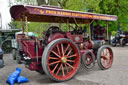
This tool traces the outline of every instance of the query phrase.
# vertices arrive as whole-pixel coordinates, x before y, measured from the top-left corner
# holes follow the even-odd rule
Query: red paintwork
[[[25,39],[21,41],[22,45],[24,51],[27,55],[28,56],[33,59],[37,58],[36,57],[36,48],[35,50],[36,46],[36,40],[32,39],[28,39],[28,40]],[[42,57],[43,49],[44,48],[40,47],[40,43],[38,43],[38,57],[41,58]]]
[[[50,36],[49,35],[48,42],[49,43],[52,41],[56,39],[63,38],[64,38],[64,34],[60,33],[56,33],[54,34]]]
[[[68,38],[75,42],[75,43],[79,43],[83,42],[83,35],[78,34],[80,35],[75,34],[77,35],[73,35],[69,32],[66,33],[67,38]]]
[[[92,49],[93,48],[93,44],[92,41],[88,40],[89,41],[84,42],[84,48],[87,49]]]
[[[17,34],[16,37],[17,41],[19,39],[20,40],[21,39],[25,39],[25,34]]]
[[[42,70],[43,69],[41,64],[41,60],[39,63],[38,61],[38,64],[40,64],[40,66],[37,66],[37,63],[37,62],[33,62],[30,64],[29,65],[28,69],[33,70]]]
[[[71,40],[75,42],[75,43],[79,43],[83,42],[83,35],[71,35]]]
[[[37,60],[36,59],[37,57],[36,51],[35,47],[36,49],[36,40],[34,39],[21,39],[21,45],[23,50],[27,57],[31,57],[29,58]],[[31,62],[28,66],[29,69],[32,70],[38,70],[42,69],[41,61],[38,62],[38,63],[35,61],[36,62]],[[41,59],[42,58],[43,48],[42,46],[41,48],[39,41],[38,43],[38,58]],[[37,66],[37,64],[39,64],[41,65]]]

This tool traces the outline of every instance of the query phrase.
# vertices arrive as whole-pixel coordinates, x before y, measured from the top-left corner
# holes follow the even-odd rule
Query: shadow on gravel
[[[46,79],[41,79],[35,82],[37,82],[41,84],[49,84],[56,83],[56,82],[49,78],[44,78]]]
[[[83,80],[79,80],[75,78],[72,78],[72,79],[64,82],[56,82],[52,80],[50,78],[41,79],[42,80],[36,81],[37,82],[41,84],[44,84],[47,85],[47,84],[53,84],[54,85],[54,84],[57,84],[60,85],[60,84],[64,84],[64,85],[102,85],[99,83],[98,82],[88,81],[88,80],[85,80],[83,81]],[[103,85],[103,84],[102,84]]]
[[[66,82],[64,82],[64,84],[71,85],[100,85],[102,84],[95,82],[86,80],[82,81],[84,80],[79,80],[75,78],[72,79]]]
[[[53,84],[54,85],[54,84],[58,84],[59,85],[59,84],[65,84],[65,85],[101,85],[100,83],[97,82],[94,82],[94,81],[84,80],[84,81],[83,80],[79,80],[74,77],[71,79],[67,81],[64,82],[56,82],[49,78],[47,75],[44,74],[45,78],[44,77],[37,80],[36,80],[37,83],[39,83],[39,84],[46,84],[47,85],[47,84]],[[96,66],[92,70],[89,70],[88,71],[86,69],[85,70],[83,66],[80,66],[79,70],[75,76],[77,77],[77,76],[81,76],[81,75],[88,75],[94,72],[96,72],[100,70],[96,63]],[[102,84],[102,85],[104,85]]]

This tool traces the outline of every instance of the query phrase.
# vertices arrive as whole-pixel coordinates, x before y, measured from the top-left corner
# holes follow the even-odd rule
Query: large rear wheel
[[[110,68],[113,62],[113,54],[112,50],[109,46],[105,45],[103,45],[103,46],[99,48],[97,55],[97,62],[100,68],[103,70]]]
[[[63,81],[71,79],[76,73],[78,71],[80,64],[80,56],[79,51],[77,47],[74,43],[74,42],[71,41],[67,39],[58,39],[53,41],[45,48],[42,58],[42,65],[45,73],[52,79],[56,81]]]

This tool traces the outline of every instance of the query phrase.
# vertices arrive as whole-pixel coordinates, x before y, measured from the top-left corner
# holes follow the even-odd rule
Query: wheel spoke
[[[66,57],[69,58],[76,56],[76,54],[73,54],[73,55]]]
[[[75,62],[75,60],[66,60],[69,62]]]
[[[105,57],[106,50],[104,48],[103,52]]]
[[[108,65],[110,60],[108,58],[107,63]]]
[[[103,62],[102,60],[104,67],[105,65],[105,61],[107,60],[103,59]]]
[[[56,65],[52,71],[54,74],[54,72],[59,64],[56,64]]]
[[[74,67],[68,63],[65,63],[72,68],[73,70],[74,68]]]
[[[109,52],[106,48],[106,57]]]
[[[50,65],[51,65],[61,62],[60,60],[58,61],[56,61],[49,64]]]
[[[70,53],[71,53],[72,49],[71,48],[67,55],[68,57]]]
[[[56,53],[55,51],[51,51],[52,53],[56,55],[56,56],[60,58],[61,56]]]
[[[65,75],[63,65],[62,66],[62,73],[64,77]]]
[[[107,57],[109,53],[109,50],[106,54]]]
[[[64,51],[63,44],[61,44],[62,56],[64,56]]]
[[[62,64],[61,64],[56,73],[56,76],[58,74],[62,66]]]
[[[60,55],[61,55],[60,52],[59,46],[57,44],[57,50],[59,54]]]
[[[101,56],[104,56],[104,49],[102,52],[103,55]]]
[[[66,64],[64,64],[66,68],[67,73],[68,73],[68,69]]]
[[[68,44],[64,52],[65,53],[68,49],[70,46],[70,44]]]
[[[60,58],[50,57],[49,58],[49,59],[58,60]]]

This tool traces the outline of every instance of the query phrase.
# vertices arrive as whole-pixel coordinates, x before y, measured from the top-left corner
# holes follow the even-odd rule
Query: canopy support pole
[[[107,40],[109,40],[109,23],[107,21]]]
[[[74,18],[73,18],[75,22],[76,28],[77,26],[78,27],[77,22],[78,21]],[[77,28],[77,29],[78,29],[78,28]]]
[[[91,29],[90,25],[92,24],[94,20],[92,20],[88,25],[88,30],[89,28],[88,32],[89,30],[89,40],[93,40],[91,38]]]
[[[28,39],[28,26],[27,17],[25,17],[26,25],[26,29],[27,37]]]
[[[22,27],[21,25],[22,34],[24,34],[24,23],[22,18],[20,19],[21,23]]]
[[[69,20],[67,18],[67,32],[69,32]]]

